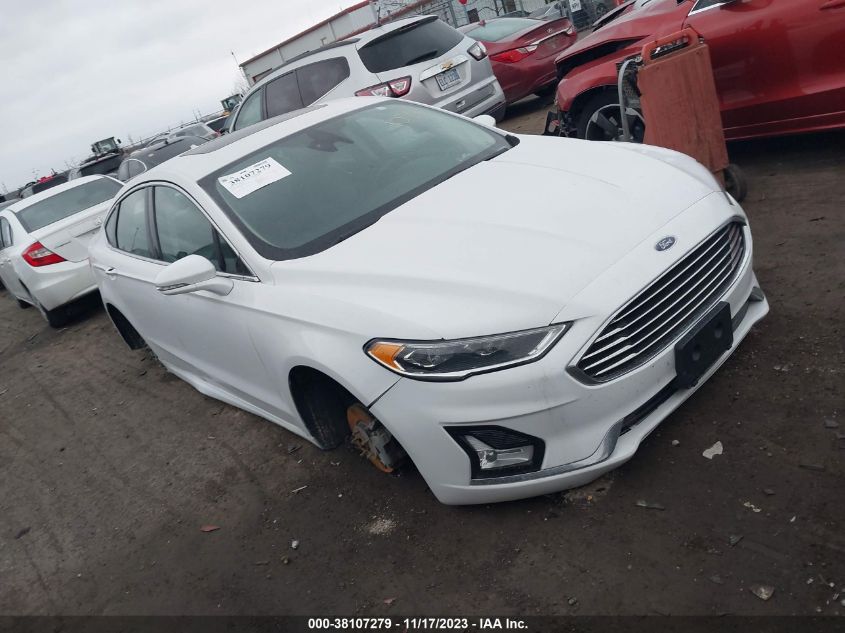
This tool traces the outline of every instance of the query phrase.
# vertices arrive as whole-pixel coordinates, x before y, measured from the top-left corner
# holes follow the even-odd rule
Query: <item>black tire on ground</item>
[[[38,302],[38,308],[42,315],[50,326],[55,329],[63,327],[68,322],[68,315],[67,311],[63,306],[52,310],[47,310]]]
[[[618,96],[615,90],[604,90],[590,98],[576,115],[576,122],[577,138],[592,140],[616,141],[622,138],[622,127]],[[628,115],[629,126],[633,142],[642,143],[644,138],[645,128],[645,123],[640,112],[630,108]]]
[[[22,309],[27,309],[31,307],[31,304],[27,302],[17,299],[18,306]]]
[[[544,98],[548,98],[553,96],[557,87],[556,82],[542,88],[534,93],[537,97]]]
[[[747,195],[747,182],[741,169],[736,164],[730,164],[724,169],[725,189],[736,201],[741,203]]]
[[[351,394],[331,379],[315,371],[305,371],[292,377],[291,385],[297,407],[308,428],[323,450],[331,450],[341,445],[351,433],[346,414],[348,407],[357,400]]]
[[[337,409],[337,403],[327,404],[320,396],[315,394],[308,398],[306,405],[309,409],[312,417],[312,432],[324,450],[331,450],[341,445],[350,434],[350,427],[339,424],[339,420],[331,414]]]

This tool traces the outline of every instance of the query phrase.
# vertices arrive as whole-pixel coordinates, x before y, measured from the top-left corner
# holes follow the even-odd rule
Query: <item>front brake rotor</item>
[[[391,473],[402,462],[406,455],[404,451],[384,426],[360,403],[356,403],[347,408],[347,419],[352,433],[351,441],[361,454],[380,470],[387,473]]]

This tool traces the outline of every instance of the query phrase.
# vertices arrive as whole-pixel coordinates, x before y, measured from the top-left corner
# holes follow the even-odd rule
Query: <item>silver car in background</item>
[[[264,77],[247,93],[234,114],[230,129],[234,131],[321,101],[352,96],[377,96],[402,98],[434,106],[470,117],[488,114],[499,120],[505,115],[505,96],[493,72],[484,46],[433,16],[416,16],[374,28],[354,38],[342,40],[291,59]]]

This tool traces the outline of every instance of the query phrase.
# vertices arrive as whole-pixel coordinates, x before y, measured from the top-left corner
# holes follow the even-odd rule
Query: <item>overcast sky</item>
[[[136,140],[193,118],[196,110],[206,114],[220,108],[220,100],[232,93],[241,76],[230,50],[241,62],[352,4],[357,0],[250,0],[246,2],[215,0],[43,0],[36,2],[4,1],[0,23],[0,81],[2,96],[0,115],[0,190],[15,188],[39,176],[66,169],[67,165],[90,155],[90,143],[113,135],[127,143],[130,135]]]

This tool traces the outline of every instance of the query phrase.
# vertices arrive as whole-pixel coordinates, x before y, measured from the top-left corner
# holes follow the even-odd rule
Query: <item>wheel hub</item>
[[[396,467],[405,459],[406,454],[389,432],[362,404],[356,403],[347,408],[347,419],[352,432],[351,441],[361,454],[380,470],[387,473],[393,472]]]

